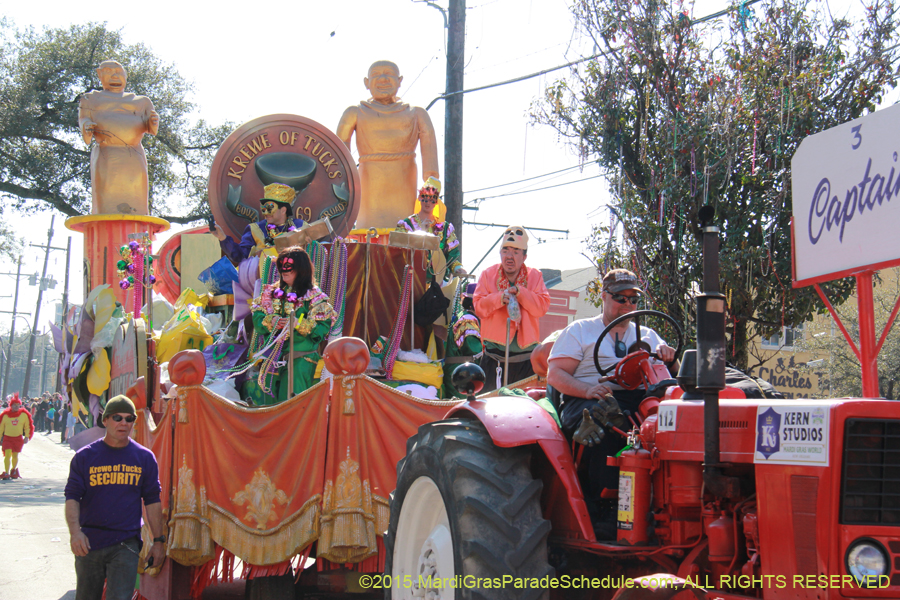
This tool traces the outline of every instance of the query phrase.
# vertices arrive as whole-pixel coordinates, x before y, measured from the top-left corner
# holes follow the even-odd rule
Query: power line
[[[559,187],[590,180],[605,176],[607,174],[603,173],[596,175],[576,180],[539,188],[513,192],[491,196],[487,196],[475,200],[484,200],[528,193],[550,189]]]
[[[582,168],[592,164],[599,163],[599,158],[579,165],[574,165],[566,168],[519,180],[472,190],[469,190],[462,193],[466,194],[473,193],[517,184],[568,171],[579,168]]]
[[[529,79],[578,64],[601,56],[601,54],[596,54],[591,56],[582,58],[559,66],[550,68],[534,73],[503,81],[474,88],[466,89],[443,94],[432,100],[426,107],[426,111],[430,109],[438,100],[446,99],[453,96],[492,88]]]
[[[603,52],[586,57],[584,57],[568,63],[511,79],[495,83],[468,89],[461,90],[443,94],[433,99],[426,107],[426,111],[430,109],[438,100],[446,99],[453,96],[488,89],[522,81],[582,63],[599,57],[603,55]],[[745,0],[744,2],[709,15],[696,19],[690,20],[690,25],[700,23],[717,18],[735,10],[739,10],[762,0]]]
[[[431,63],[438,59],[440,53],[439,49],[438,53],[433,56],[423,68],[417,76],[409,86],[404,90],[407,95],[419,79],[423,73],[427,70]]]

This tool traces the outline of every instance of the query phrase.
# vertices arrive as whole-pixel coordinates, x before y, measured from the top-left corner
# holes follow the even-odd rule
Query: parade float
[[[179,232],[154,249],[155,236],[169,227],[165,221],[147,215],[146,189],[108,183],[121,147],[106,142],[123,136],[135,147],[159,125],[150,103],[105,83],[99,105],[82,111],[86,142],[94,135],[95,214],[68,219],[67,227],[84,233],[86,302],[70,312],[57,336],[62,378],[77,415],[89,429],[72,442],[77,447],[102,436],[98,417],[107,399],[124,392],[140,407],[134,439],[153,450],[159,463],[168,560],[141,575],[139,593],[145,599],[200,598],[205,589],[241,581],[258,597],[285,598],[294,588],[338,593],[361,592],[360,577],[384,572],[390,494],[396,485],[396,465],[420,425],[440,419],[461,400],[442,388],[443,372],[431,326],[416,324],[416,303],[424,295],[432,251],[439,250],[439,238],[382,227],[359,227],[358,214],[367,194],[380,199],[398,167],[401,171],[410,215],[415,197],[415,146],[420,144],[428,162],[427,176],[436,177],[434,137],[424,111],[403,105],[392,111],[395,127],[406,128],[401,151],[362,155],[363,179],[347,147],[353,132],[370,153],[381,143],[395,144],[393,129],[366,129],[375,99],[348,110],[341,124],[344,140],[310,118],[285,113],[257,118],[236,129],[219,149],[209,175],[210,224]],[[337,313],[316,372],[323,380],[284,402],[260,407],[241,393],[242,385],[256,376],[234,368],[254,359],[248,331],[239,332],[262,271],[258,258],[239,265],[228,263],[211,231],[216,226],[238,241],[248,224],[258,222],[264,187],[273,183],[287,185],[297,192],[289,213],[307,224],[290,234],[290,244],[303,244],[312,260],[316,279]],[[455,278],[445,288],[450,301],[443,320],[458,312],[464,287]],[[379,91],[372,94],[385,100],[378,107],[401,103]],[[140,159],[127,165],[140,180]],[[416,361],[403,361],[404,352],[416,352]]]

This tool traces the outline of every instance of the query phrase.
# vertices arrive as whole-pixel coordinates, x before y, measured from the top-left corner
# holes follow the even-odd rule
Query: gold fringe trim
[[[306,501],[298,511],[285,519],[276,527],[266,530],[255,529],[247,526],[237,518],[212,502],[208,503],[210,508],[209,531],[213,540],[246,563],[263,566],[280,563],[299,553],[319,537],[319,524],[321,495],[317,494]]]
[[[317,556],[338,563],[352,563],[359,562],[377,553],[374,515],[366,514],[361,507],[352,509],[339,509],[326,516],[322,515],[321,524],[322,533],[319,542]]]
[[[194,513],[176,513],[173,517],[170,530],[171,536],[169,540],[168,556],[179,563],[188,566],[200,566],[212,559],[214,555],[214,546],[210,535],[209,520]]]
[[[375,514],[375,526],[377,535],[381,536],[385,536],[389,525],[390,511],[389,501],[381,496],[373,495]]]
[[[350,494],[341,491],[346,485],[348,477],[358,482],[358,465],[350,459],[348,450],[348,458],[342,465],[342,476],[338,477],[336,486],[331,480],[326,482],[321,523],[322,531],[318,546],[317,556],[337,563],[355,563],[377,554],[376,533],[382,534],[388,528],[389,514],[388,500],[371,494],[369,482],[363,480],[360,491]]]
[[[176,511],[172,517],[168,539],[168,555],[178,562],[188,566],[200,566],[214,557],[214,547],[210,534],[208,516],[209,512],[205,486],[200,486],[199,503],[192,480],[193,471],[187,467],[186,461],[183,457],[183,465],[179,470],[179,479],[176,497]]]

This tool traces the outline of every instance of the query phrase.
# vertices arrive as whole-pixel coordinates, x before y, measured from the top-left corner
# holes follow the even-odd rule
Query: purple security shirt
[[[142,504],[149,505],[160,502],[160,487],[157,462],[153,453],[130,438],[128,445],[122,448],[113,448],[100,439],[79,450],[71,460],[69,477],[65,489],[65,499],[80,502],[80,525],[89,540],[92,551],[113,545],[139,534],[142,524]]]

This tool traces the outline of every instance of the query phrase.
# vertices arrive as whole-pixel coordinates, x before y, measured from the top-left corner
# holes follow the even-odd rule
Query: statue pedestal
[[[120,288],[116,264],[120,259],[119,248],[129,242],[129,234],[140,233],[148,233],[151,240],[155,239],[155,234],[168,230],[170,226],[169,222],[158,217],[135,215],[100,214],[72,217],[66,220],[65,225],[68,229],[84,234],[84,290],[85,298],[97,285],[110,284],[115,296],[129,312],[134,309],[125,302],[130,292]]]

